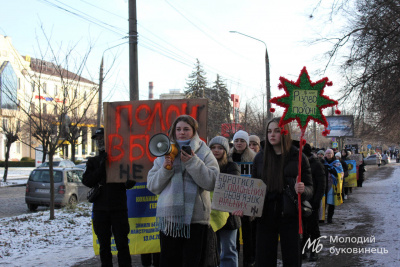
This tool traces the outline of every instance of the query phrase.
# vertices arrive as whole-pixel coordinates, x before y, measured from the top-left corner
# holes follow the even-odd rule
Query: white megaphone
[[[172,144],[168,136],[162,133],[160,133],[151,137],[148,147],[151,154],[156,157],[160,157],[165,155],[169,155],[173,161],[179,152],[175,144]],[[170,170],[172,169],[172,165],[167,165],[166,169]]]

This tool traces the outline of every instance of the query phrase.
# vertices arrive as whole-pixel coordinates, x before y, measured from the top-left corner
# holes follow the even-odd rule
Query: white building
[[[95,123],[96,119],[98,98],[97,92],[99,88],[97,84],[78,75],[53,64],[53,63],[20,55],[13,46],[10,37],[0,35],[0,122],[2,127],[14,127],[22,121],[21,117],[32,112],[54,119],[54,126],[58,123],[61,114],[65,113],[71,118],[76,118],[85,114],[85,119],[81,126],[82,135],[75,146],[75,156],[85,156],[94,150],[91,135],[92,129],[96,127]],[[19,135],[20,140],[12,144],[10,151],[10,160],[18,160],[24,157],[35,157],[34,150],[27,145],[28,144],[35,148],[40,145],[29,128]],[[63,140],[58,140],[63,144],[58,156],[71,157],[71,144]],[[0,126],[0,160],[4,160],[6,139]]]

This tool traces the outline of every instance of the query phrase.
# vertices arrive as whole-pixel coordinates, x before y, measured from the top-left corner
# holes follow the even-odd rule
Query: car
[[[60,159],[62,160],[54,160],[53,163],[53,167],[74,167],[75,165],[72,161],[64,159]],[[49,162],[47,161],[38,166],[38,168],[49,167]]]
[[[369,156],[365,158],[364,159],[364,164],[367,165],[377,165],[376,160],[376,154],[374,154]],[[382,165],[386,165],[386,164],[390,163],[390,161],[389,157],[385,154],[383,154],[382,157],[381,163]]]
[[[65,168],[55,167],[53,170],[55,195],[54,196],[54,203],[56,207],[61,207],[70,204],[75,204],[79,202],[86,201],[87,192],[91,189],[82,184],[82,179],[84,171],[83,169],[74,167],[70,168]],[[30,211],[34,211],[37,210],[38,206],[50,206],[50,173],[49,168],[35,168],[30,174],[26,186],[25,201]]]
[[[80,168],[84,170],[85,172],[86,170],[86,161],[85,163],[81,163],[74,166],[77,168]]]

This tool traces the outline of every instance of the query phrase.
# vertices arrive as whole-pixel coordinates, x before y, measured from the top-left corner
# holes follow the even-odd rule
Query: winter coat
[[[309,156],[309,161],[311,169],[313,184],[313,197],[312,197],[310,202],[314,210],[318,210],[320,205],[321,200],[323,196],[325,193],[326,184],[325,169],[321,161],[317,157],[313,156],[311,156],[310,158]]]
[[[123,210],[127,210],[127,202],[126,189],[134,186],[135,182],[133,181],[129,181],[125,183],[106,183],[106,153],[103,151],[97,156],[89,158],[86,164],[86,170],[83,176],[82,183],[86,186],[91,188],[99,183],[102,185],[100,189],[100,195],[96,199],[93,204],[93,211],[108,211]]]
[[[254,158],[256,155],[256,154],[253,150],[248,147],[247,147],[241,155],[241,159],[242,160],[238,161],[233,160],[233,154],[239,154],[235,151],[237,150],[233,147],[232,147],[228,154],[228,158],[233,161],[236,162],[253,162]]]
[[[197,193],[195,200],[193,214],[191,220],[192,224],[196,223],[209,225],[211,209],[210,191],[214,191],[215,182],[219,175],[219,166],[217,161],[213,154],[206,144],[196,135],[191,138],[190,144],[191,148],[195,155],[187,162],[181,162],[181,164],[184,169],[182,175],[191,177],[198,187]],[[182,167],[173,165],[173,167],[170,171],[163,167],[165,157],[158,157],[154,162],[153,168],[149,171],[147,179],[147,187],[153,194],[163,194],[163,190],[171,185],[171,181],[175,173],[175,168]]]
[[[297,181],[296,179],[298,175],[298,166],[299,150],[295,146],[291,146],[289,154],[284,164],[284,186],[288,185],[294,192],[294,186]],[[306,156],[302,153],[301,177],[301,181],[305,184],[305,189],[301,196],[302,200],[310,200],[313,195],[313,182],[312,178],[310,165],[308,160]],[[259,152],[254,159],[252,173],[252,177],[262,179],[264,152]],[[277,198],[282,197],[283,193],[277,193],[267,192],[265,197],[265,201],[272,200]],[[264,208],[268,206],[264,203]],[[267,213],[263,211],[263,215]]]
[[[376,164],[381,164],[382,157],[380,153],[377,153],[376,156]]]

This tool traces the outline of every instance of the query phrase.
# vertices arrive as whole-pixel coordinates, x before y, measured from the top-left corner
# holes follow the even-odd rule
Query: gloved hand
[[[134,187],[136,183],[136,181],[132,180],[127,180],[125,184],[126,189],[130,189]]]

